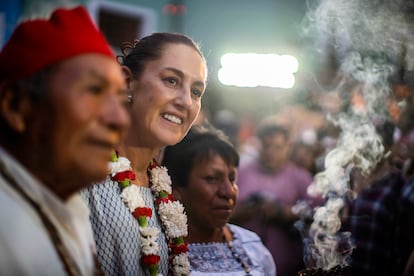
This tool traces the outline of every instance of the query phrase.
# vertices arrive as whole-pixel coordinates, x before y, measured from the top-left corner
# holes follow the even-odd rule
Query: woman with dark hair
[[[272,256],[256,234],[244,228],[228,223],[229,218],[236,202],[238,189],[236,184],[239,155],[236,149],[222,131],[210,127],[194,126],[182,141],[176,145],[165,147],[163,163],[170,173],[173,185],[173,195],[182,202],[188,215],[188,234],[186,241],[189,246],[189,258],[191,270],[191,275],[276,275],[276,268]]]
[[[105,182],[97,184],[83,193],[91,211],[91,219],[98,251],[98,257],[107,275],[188,275],[187,247],[182,237],[187,235],[187,219],[182,205],[171,196],[170,179],[165,169],[158,166],[155,160],[163,147],[175,144],[183,138],[195,120],[200,110],[202,96],[205,90],[207,74],[206,62],[197,45],[188,37],[181,34],[167,33],[154,33],[132,43],[123,43],[120,60],[127,83],[130,101],[128,106],[131,122],[131,128],[126,138],[114,154],[110,167],[110,174]]]

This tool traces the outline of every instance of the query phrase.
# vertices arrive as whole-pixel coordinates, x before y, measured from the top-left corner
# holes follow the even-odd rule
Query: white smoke
[[[381,138],[376,129],[376,123],[389,120],[388,103],[392,96],[392,83],[408,81],[402,72],[414,71],[412,36],[412,20],[409,15],[413,8],[411,2],[400,0],[381,1],[377,0],[322,0],[316,5],[310,6],[305,31],[316,38],[317,43],[315,48],[320,56],[331,54],[335,59],[339,80],[335,89],[342,97],[348,108],[331,120],[341,131],[335,148],[326,155],[325,162],[325,169],[316,175],[308,191],[312,195],[322,195],[326,203],[314,211],[313,220],[304,242],[306,258],[312,260],[314,266],[327,270],[336,266],[345,266],[353,248],[351,241],[351,233],[341,232],[341,213],[343,209],[345,197],[353,194],[350,185],[350,173],[356,169],[363,174],[369,175],[386,153]],[[351,105],[351,95],[356,93],[363,98],[363,106]]]
[[[343,114],[339,121],[342,132],[334,149],[328,153],[325,159],[325,170],[316,175],[312,184],[308,189],[308,193],[312,195],[322,195],[326,200],[325,205],[316,209],[313,217],[313,221],[309,229],[309,233],[312,243],[308,243],[309,248],[306,249],[316,263],[316,267],[327,269],[340,265],[345,266],[352,249],[352,245],[349,239],[351,234],[346,232],[338,233],[341,226],[341,214],[344,203],[344,199],[349,193],[350,189],[350,175],[351,171],[356,169],[367,175],[383,157],[384,149],[381,138],[377,133],[374,125],[368,121],[362,122],[362,118],[351,117]],[[339,247],[341,243],[344,243],[341,249]]]

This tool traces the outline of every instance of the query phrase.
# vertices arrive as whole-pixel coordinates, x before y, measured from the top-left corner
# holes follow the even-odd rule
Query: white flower
[[[159,247],[157,241],[160,231],[158,228],[154,227],[141,227],[139,228],[141,235],[141,248],[143,252],[144,255],[157,255],[159,250]]]
[[[121,197],[123,201],[127,206],[132,213],[137,207],[145,207],[145,203],[140,193],[139,188],[135,185],[130,185],[122,190]]]
[[[165,234],[169,243],[175,238],[187,236],[187,217],[184,211],[183,205],[178,201],[161,202],[158,206],[158,213],[165,230]],[[158,255],[159,251],[159,246],[157,242],[161,229],[154,227],[145,226],[139,228],[140,234],[140,245],[143,255]],[[157,167],[150,170],[151,189],[156,199],[160,197],[160,192],[166,192],[170,195],[172,192],[171,183],[171,179],[165,167]],[[145,207],[145,203],[140,193],[140,189],[135,185],[130,185],[122,189],[121,198],[132,213],[137,207]],[[173,258],[169,268],[173,271],[173,275],[189,275],[190,267],[186,253],[176,255],[169,255]],[[117,161],[109,163],[109,170],[112,176],[124,171],[132,170],[128,159],[120,156]],[[162,274],[157,275],[161,276]]]
[[[182,236],[187,236],[187,217],[184,211],[184,206],[178,201],[170,201],[166,203],[164,201],[160,204],[158,209],[160,218],[163,222],[165,227],[166,235],[171,238],[176,238]]]
[[[157,242],[152,239],[148,238],[141,238],[141,248],[144,255],[158,255],[158,253],[159,247]]]
[[[176,256],[175,256],[172,262],[172,268],[173,270],[175,275],[188,275],[190,271],[190,266],[187,255],[184,253],[182,253]]]
[[[151,236],[157,238],[160,232],[160,230],[158,228],[154,227],[140,227],[140,232],[143,237],[149,237]]]
[[[160,167],[156,167],[152,169],[151,170],[151,175],[152,189],[154,192],[158,193],[162,191],[165,191],[170,194],[172,193],[171,183],[172,185],[171,179],[166,168],[162,166]]]
[[[129,170],[131,170],[130,162],[127,158],[123,157],[119,157],[117,161],[113,162],[109,162],[109,171],[112,177],[113,176],[117,174],[117,173]]]

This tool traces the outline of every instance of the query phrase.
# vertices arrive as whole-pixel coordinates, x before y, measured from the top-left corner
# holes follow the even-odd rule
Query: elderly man
[[[70,9],[58,9],[47,19],[39,19],[23,22],[17,27],[0,54],[0,246],[0,275],[91,275],[96,272],[93,256],[94,245],[86,207],[76,194],[78,190],[104,178],[107,174],[107,163],[110,159],[113,148],[120,142],[130,123],[124,105],[127,100],[124,79],[114,56],[105,39],[93,23],[83,6]]]

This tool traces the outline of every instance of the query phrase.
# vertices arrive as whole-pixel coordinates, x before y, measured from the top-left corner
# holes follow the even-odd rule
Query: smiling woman
[[[165,170],[157,165],[156,159],[162,148],[180,141],[194,122],[200,110],[202,96],[206,87],[207,67],[204,58],[197,45],[188,37],[180,34],[166,33],[155,33],[132,43],[123,43],[122,54],[119,58],[127,83],[130,102],[128,106],[132,126],[126,138],[113,156],[110,168],[111,173],[105,183],[99,183],[82,193],[91,210],[91,219],[98,251],[98,256],[106,275],[188,275],[187,247],[182,239],[187,233],[186,219],[182,205],[171,196],[171,183]]]
[[[189,259],[191,271],[190,275],[276,275],[276,268],[272,257],[256,234],[243,228],[227,223],[236,203],[238,189],[236,183],[239,158],[237,150],[229,141],[222,131],[217,130],[210,126],[194,126],[181,142],[173,146],[165,147],[163,163],[169,171],[172,179],[174,196],[182,202],[188,215],[188,236],[185,240],[189,243]]]

